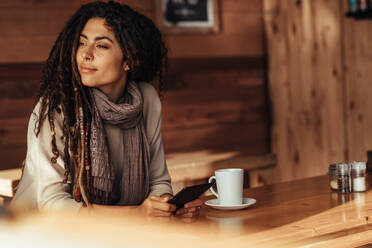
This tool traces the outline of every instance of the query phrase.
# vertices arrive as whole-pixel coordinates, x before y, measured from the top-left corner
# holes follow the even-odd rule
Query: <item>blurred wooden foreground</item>
[[[43,213],[15,214],[13,218],[0,220],[0,238],[2,247],[50,247],[52,243],[54,247],[184,247],[356,247],[367,244],[372,242],[372,191],[361,193],[339,194],[330,190],[328,177],[322,176],[244,190],[245,196],[256,199],[257,203],[247,209],[235,211],[222,211],[203,206],[198,221],[186,223],[174,218],[158,219],[154,218],[150,220],[139,216],[118,215],[114,216],[95,214],[74,216],[67,213]],[[368,182],[372,184],[371,175]],[[203,200],[212,198],[208,197]]]

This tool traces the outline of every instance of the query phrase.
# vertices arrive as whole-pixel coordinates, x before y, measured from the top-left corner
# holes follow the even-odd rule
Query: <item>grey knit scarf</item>
[[[90,137],[90,148],[92,187],[93,189],[91,193],[93,203],[104,204],[115,204],[116,199],[113,196],[114,191],[118,191],[118,189],[114,189],[114,184],[115,178],[121,178],[121,186],[119,190],[121,196],[121,201],[128,205],[138,205],[144,200],[149,191],[149,165],[150,159],[149,146],[144,126],[143,113],[143,98],[141,92],[136,83],[132,81],[128,81],[124,96],[116,103],[111,102],[104,93],[94,88],[90,88],[90,94],[93,111],[91,124]],[[116,175],[109,155],[107,138],[103,123],[107,123],[112,125],[116,125],[123,129],[124,150],[125,156],[124,155],[123,171],[122,175]]]

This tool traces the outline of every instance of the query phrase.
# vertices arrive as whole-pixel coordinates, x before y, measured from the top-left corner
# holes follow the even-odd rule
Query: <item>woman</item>
[[[43,78],[38,97],[38,102],[31,116],[28,131],[28,148],[23,175],[12,204],[25,201],[29,206],[41,209],[53,209],[68,208],[78,211],[86,209],[125,212],[139,212],[152,216],[171,216],[176,206],[166,203],[172,196],[170,179],[165,163],[161,132],[161,106],[156,90],[148,82],[158,78],[161,90],[163,88],[162,69],[166,62],[167,52],[160,33],[151,20],[128,7],[111,1],[107,3],[97,2],[84,5],[74,14],[60,34],[51,51],[43,72]],[[197,217],[201,201],[197,200],[186,204],[184,208],[177,211],[176,215],[186,218]]]

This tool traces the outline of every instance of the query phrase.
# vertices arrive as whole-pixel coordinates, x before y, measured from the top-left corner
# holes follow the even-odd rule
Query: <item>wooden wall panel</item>
[[[222,32],[217,34],[206,35],[196,34],[192,35],[166,36],[166,40],[170,49],[170,56],[175,58],[196,57],[230,57],[235,56],[239,57],[244,56],[263,56],[262,23],[262,16],[261,12],[254,13],[236,12],[221,12]],[[249,0],[245,2],[249,5]]]
[[[0,39],[0,47],[7,47],[0,54],[0,63],[27,62],[38,62],[45,61],[54,42],[57,36],[64,24],[79,6],[83,3],[90,2],[85,0],[53,1],[6,0],[0,2],[0,30],[2,30],[2,39]],[[170,57],[174,58],[209,57],[224,57],[263,56],[262,37],[262,4],[261,0],[221,0],[220,16],[221,22],[221,32],[217,34],[207,35],[200,35],[196,34],[186,35],[164,36],[170,51]],[[151,18],[154,18],[154,8],[155,0],[123,0],[119,2],[128,4]]]
[[[0,170],[19,168],[23,167],[22,166],[22,163],[26,157],[26,152],[27,148],[25,144],[21,144],[23,145],[12,145],[0,146],[1,151],[0,152],[1,163],[0,164]]]
[[[329,164],[338,161],[345,161],[346,142],[345,144],[344,101],[342,63],[341,5],[339,1],[307,0],[264,0],[264,21],[267,38],[269,62],[269,85],[272,104],[274,121],[272,135],[272,147],[278,158],[278,170],[277,177],[273,179],[282,181],[324,174]]]
[[[258,125],[255,123],[242,123],[218,124],[207,126],[196,127],[180,129],[168,129],[163,132],[164,145],[166,153],[195,151],[198,150],[211,150],[215,152],[228,151],[237,151],[235,152],[245,151],[245,155],[262,154],[268,153],[267,145],[267,141],[262,138],[267,135],[268,125]]]
[[[372,124],[372,116],[371,112],[372,106],[371,90],[372,66],[372,53],[370,46],[372,39],[372,20],[357,20],[349,18],[343,18],[344,30],[344,35],[345,71],[346,93],[347,104],[346,106],[347,120],[349,160],[367,161],[366,151],[372,150],[372,134],[371,130]],[[344,8],[347,9],[347,1],[343,0]]]
[[[248,5],[247,0],[220,0],[221,8],[224,12],[239,12],[249,14],[254,13],[258,13],[262,11],[262,0],[249,0],[249,4]]]
[[[30,115],[35,102],[35,98],[33,97],[29,97],[31,98],[0,98],[0,106],[2,106],[0,109],[0,116],[10,118],[25,117]]]
[[[170,55],[175,58],[186,57],[225,57],[259,56],[263,56],[263,39],[262,4],[262,0],[222,0],[221,2],[221,33],[212,35],[172,36],[166,37],[170,48]],[[193,42],[197,39],[197,43]]]
[[[163,126],[164,144],[167,152],[208,149],[228,149],[235,150],[251,148],[246,154],[269,153],[269,127],[267,99],[266,90],[264,84],[264,68],[262,59],[238,58],[212,58],[210,59],[173,59],[170,64],[168,80],[170,89],[166,93],[163,103]]]
[[[12,118],[0,119],[0,133],[1,137],[0,142],[0,146],[17,145],[19,145],[26,144],[27,138],[27,127],[28,119],[27,117],[25,118]]]
[[[42,64],[2,64],[0,67],[0,147],[0,158],[1,160],[0,169],[6,169],[20,167],[26,155],[26,149],[27,129],[29,117],[33,108],[41,77]]]
[[[0,46],[4,48],[0,54],[0,63],[29,62],[40,62],[46,60],[53,45],[59,33],[67,21],[79,7],[83,3],[91,2],[86,0],[52,1],[41,1],[15,0],[13,1],[0,1],[0,28],[2,36],[0,40]],[[151,0],[123,0],[119,2],[128,4],[142,13],[152,18],[153,17],[152,4]]]

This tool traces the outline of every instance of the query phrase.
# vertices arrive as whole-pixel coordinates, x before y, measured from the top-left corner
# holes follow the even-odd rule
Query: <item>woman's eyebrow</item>
[[[95,37],[95,39],[96,41],[106,39],[110,41],[112,43],[114,43],[109,37],[105,36],[99,36]],[[88,37],[86,35],[82,34],[80,34],[80,36],[86,39],[88,39]]]

